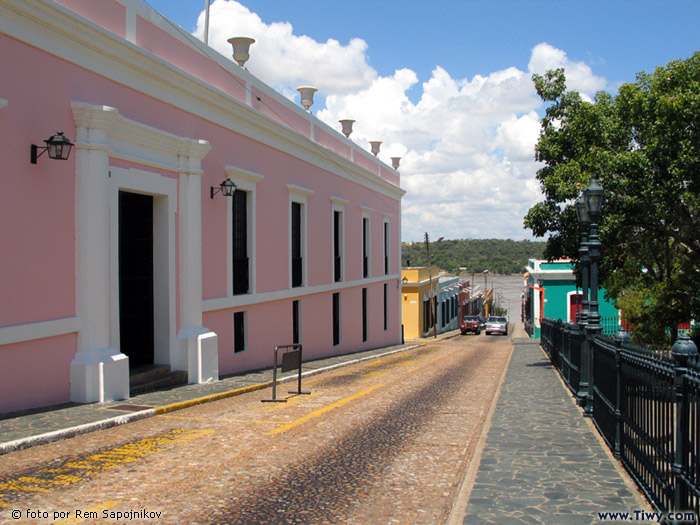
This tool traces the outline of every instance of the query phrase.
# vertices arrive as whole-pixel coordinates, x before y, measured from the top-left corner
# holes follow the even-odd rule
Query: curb
[[[11,452],[45,444],[70,438],[95,431],[114,427],[140,420],[152,417],[156,415],[156,409],[154,408],[111,418],[99,421],[28,437],[0,444],[0,456]]]
[[[272,386],[272,381],[259,383],[222,392],[131,413],[73,427],[49,432],[0,444],[0,456],[16,451],[71,438],[80,435],[110,428],[192,407],[198,405],[220,400],[267,388]],[[419,344],[415,344],[378,354],[363,357],[317,369],[302,372],[302,377],[314,375],[319,373],[369,360],[383,357],[415,348],[423,345]],[[292,375],[279,379],[277,383],[283,383],[299,379],[297,375]]]

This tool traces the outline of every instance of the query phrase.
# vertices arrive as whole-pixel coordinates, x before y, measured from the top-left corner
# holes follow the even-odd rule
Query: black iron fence
[[[541,345],[548,355],[553,364],[559,371],[565,382],[575,395],[580,390],[581,373],[581,346],[583,334],[575,324],[543,318],[541,330]]]
[[[700,359],[694,346],[689,339],[679,339],[673,350],[655,350],[631,344],[628,340],[599,335],[586,341],[584,331],[572,323],[543,318],[541,344],[566,383],[592,418],[606,442],[659,511],[693,511],[700,517]],[[586,369],[587,350],[592,351],[591,368]]]

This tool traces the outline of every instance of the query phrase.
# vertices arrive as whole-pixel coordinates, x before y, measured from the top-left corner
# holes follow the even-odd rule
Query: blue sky
[[[358,120],[352,139],[363,146],[369,140],[385,140],[379,157],[402,156],[402,185],[407,191],[403,204],[402,240],[419,240],[425,230],[436,238],[532,238],[522,226],[522,217],[539,198],[532,148],[538,133],[537,121],[544,108],[531,87],[530,74],[552,67],[565,66],[570,87],[590,96],[602,88],[614,93],[622,82],[633,82],[638,71],[649,71],[676,58],[686,58],[697,50],[697,23],[700,18],[700,2],[696,1],[472,0],[351,0],[211,0],[210,45],[230,57],[224,36],[255,36],[248,70],[292,99],[297,85],[308,83],[320,87],[313,113],[332,126],[342,117]],[[189,32],[201,35],[198,18],[204,10],[205,0],[147,0],[147,4]]]

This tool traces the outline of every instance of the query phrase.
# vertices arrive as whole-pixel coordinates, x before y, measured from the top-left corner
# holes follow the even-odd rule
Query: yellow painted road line
[[[52,479],[47,479],[31,477],[19,477],[18,481],[26,483],[42,484],[57,485],[64,485],[68,484],[75,483],[83,479],[83,478],[76,476],[70,476],[62,475]]]
[[[40,469],[36,471],[51,475],[46,478],[35,476],[22,476],[14,480],[7,480],[0,483],[0,508],[9,507],[9,503],[2,501],[7,493],[49,492],[60,486],[79,482],[84,479],[84,475],[94,474],[111,469],[125,463],[130,463],[149,455],[166,450],[172,446],[189,442],[201,437],[212,434],[215,430],[198,430],[176,429],[150,438],[146,438],[98,453],[89,455],[81,459],[70,460],[55,468]]]
[[[353,400],[365,395],[384,385],[382,384],[377,384],[365,390],[334,403],[288,423],[268,432],[270,434],[278,434],[294,427],[304,422],[321,415],[333,409],[343,405]]]
[[[78,511],[76,512],[80,512],[80,517],[68,517],[68,518],[58,522],[54,525],[72,525],[84,522],[89,519],[94,520],[95,516],[102,517],[102,511],[118,505],[121,502],[115,501],[106,501],[90,508]]]

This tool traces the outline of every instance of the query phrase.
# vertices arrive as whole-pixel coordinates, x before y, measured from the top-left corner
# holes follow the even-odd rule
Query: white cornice
[[[303,187],[291,184],[287,184],[289,193],[305,197],[307,197],[313,194],[313,190],[308,189]]]
[[[123,117],[117,109],[107,106],[98,106],[80,102],[72,102],[71,106],[78,133],[75,147],[89,149],[106,149],[112,157],[132,161],[137,161],[141,164],[182,173],[201,175],[201,161],[209,151],[211,147],[207,141],[181,137]],[[95,142],[96,136],[92,131],[102,131],[105,143]]]
[[[331,196],[330,200],[331,200],[332,204],[341,207],[345,207],[349,202],[348,200],[338,197]]]
[[[158,57],[56,3],[42,0],[0,0],[0,32],[124,85],[286,153],[340,176],[353,181],[398,201],[405,194],[404,190],[319,144],[302,134],[282,124]],[[237,66],[221,57],[216,60],[189,41],[195,37],[185,37],[179,34],[173,36],[203,53],[203,60],[212,60],[228,71],[232,78],[247,86],[253,86],[274,99],[276,103],[289,107],[291,103],[244,70],[236,71]],[[139,16],[143,16],[143,9],[139,9]]]
[[[252,184],[256,184],[263,180],[264,176],[243,169],[232,166],[225,166],[225,172],[227,176],[237,180],[242,180],[248,182]]]
[[[530,276],[534,281],[541,280],[574,280],[574,275],[573,270],[545,270],[541,271],[530,271]]]

